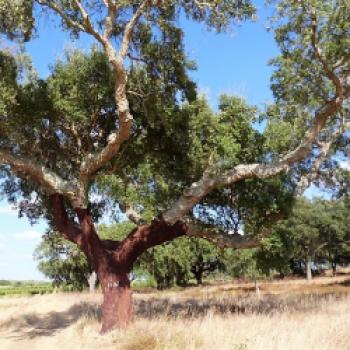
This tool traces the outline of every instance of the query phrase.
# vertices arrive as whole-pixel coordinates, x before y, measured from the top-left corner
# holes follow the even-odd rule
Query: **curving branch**
[[[49,0],[36,0],[39,5],[46,7],[50,9],[60,16],[66,24],[70,27],[75,29],[79,31],[85,31],[85,30],[84,26],[80,23],[74,20],[67,15],[62,7],[61,7],[56,3]]]
[[[75,20],[65,11],[64,7],[59,5],[56,1],[48,0],[36,0],[39,5],[49,8],[62,18],[68,27],[91,35],[101,44],[113,68],[115,80],[115,100],[117,108],[118,120],[117,130],[111,132],[107,139],[107,143],[105,147],[97,152],[90,153],[82,160],[80,171],[80,181],[86,184],[90,178],[94,176],[96,172],[113,158],[119,151],[121,146],[130,136],[133,121],[133,117],[130,112],[126,89],[127,83],[127,73],[124,64],[128,52],[134,29],[140,19],[145,12],[152,4],[152,0],[144,0],[134,12],[129,21],[125,26],[119,50],[116,50],[111,40],[115,18],[120,7],[128,5],[118,5],[114,0],[102,0],[107,9],[107,14],[104,20],[104,30],[102,34],[95,28],[87,10],[84,6],[82,0],[72,0],[71,7],[77,10],[80,14],[81,19]]]
[[[124,30],[120,48],[118,53],[114,48],[110,40],[113,27],[113,22],[117,9],[111,2],[106,0],[105,3],[108,9],[108,14],[105,20],[105,31],[102,40],[103,47],[113,68],[115,79],[115,98],[119,121],[118,130],[111,133],[108,137],[106,146],[99,152],[89,154],[82,163],[81,170],[81,179],[88,179],[93,176],[96,172],[113,158],[119,151],[122,144],[129,139],[133,122],[133,117],[130,112],[129,103],[127,96],[127,73],[124,66],[124,62],[127,55],[132,37],[133,30],[143,14],[151,4],[150,0],[144,0],[134,13],[130,20],[126,25]]]
[[[311,14],[312,19],[311,32],[312,30],[311,42],[313,50],[317,59],[321,64],[325,72],[327,77],[331,80],[335,87],[337,96],[342,97],[343,93],[343,88],[339,78],[338,77],[331,68],[328,64],[325,58],[322,56],[322,52],[318,45],[318,39],[317,35],[318,23],[317,17],[315,13]]]
[[[73,0],[73,3],[80,13],[82,18],[82,23],[84,30],[82,30],[92,35],[96,40],[102,44],[103,40],[101,36],[97,30],[94,27],[91,21],[88,13],[82,4],[83,3],[79,0]]]
[[[140,255],[148,249],[155,246],[175,239],[185,235],[188,229],[187,225],[182,222],[177,222],[173,225],[167,223],[162,220],[153,220],[150,224],[142,225],[134,229],[120,244],[113,254],[114,258],[118,261],[123,261],[127,267],[131,268],[133,264]]]
[[[30,158],[26,157],[15,156],[11,154],[6,150],[0,149],[0,162],[9,165],[14,173],[21,175],[25,174],[28,177],[34,182],[39,184],[50,194],[58,193],[67,197],[71,202],[74,207],[81,207],[86,205],[84,196],[78,184],[66,181],[54,172],[46,167]]]
[[[135,210],[132,205],[121,203],[119,203],[119,206],[121,210],[128,218],[131,222],[138,226],[141,225],[145,224],[145,223],[140,213]]]
[[[246,249],[258,247],[261,245],[261,242],[257,240],[249,239],[242,235],[236,233],[232,234],[229,234],[219,229],[212,226],[196,223],[189,223],[186,235],[192,237],[201,238],[209,241],[217,246],[221,248],[225,248]]]
[[[84,8],[80,0],[73,0],[73,4],[80,13],[82,18],[82,22],[73,19],[66,13],[64,8],[58,5],[55,1],[49,0],[36,0],[39,5],[46,7],[50,9],[62,18],[62,19],[67,25],[67,26],[80,32],[85,32],[92,35],[98,42],[102,43],[102,37],[94,27],[85,8]]]
[[[132,35],[134,28],[145,11],[151,4],[152,2],[149,0],[144,0],[135,12],[131,19],[127,24],[124,31],[122,41],[121,47],[119,53],[119,55],[120,59],[124,60],[128,52],[129,47],[131,39],[132,39]]]
[[[322,163],[326,160],[330,153],[332,144],[342,135],[345,131],[350,130],[350,123],[346,123],[343,118],[339,127],[335,129],[327,139],[326,141],[321,142],[317,140],[317,144],[319,147],[319,154],[315,159],[312,165],[311,171],[301,177],[299,180],[295,191],[297,196],[301,196],[310,185],[314,181],[317,179],[319,174]]]
[[[64,201],[62,195],[56,194],[49,195],[49,199],[51,204],[54,224],[59,232],[67,239],[74,243],[75,243],[79,246],[82,246],[83,235],[81,229],[73,221],[69,219],[64,205]]]
[[[337,97],[330,101],[316,113],[313,125],[310,128],[297,148],[287,154],[282,158],[275,162],[267,164],[262,163],[248,164],[241,164],[223,173],[221,173],[219,164],[213,169],[206,170],[199,181],[192,184],[173,205],[170,209],[163,213],[163,218],[166,222],[173,223],[179,220],[184,216],[205,196],[214,190],[220,187],[224,187],[244,179],[255,178],[268,178],[290,170],[294,164],[302,160],[311,152],[313,144],[315,143],[319,134],[325,126],[328,120],[334,116],[341,106],[344,99],[350,96],[350,89],[348,88],[343,97]]]

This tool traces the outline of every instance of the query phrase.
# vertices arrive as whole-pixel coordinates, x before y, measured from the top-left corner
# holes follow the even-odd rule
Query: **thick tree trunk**
[[[313,280],[312,279],[312,261],[311,257],[307,257],[306,262],[306,279],[309,281]]]
[[[150,225],[142,225],[133,230],[122,242],[109,240],[101,240],[98,235],[95,229],[91,214],[87,208],[76,208],[75,210],[79,220],[79,224],[69,218],[64,203],[63,197],[59,194],[54,194],[49,197],[52,205],[52,212],[55,225],[58,230],[64,237],[77,244],[84,253],[92,269],[96,272],[101,285],[104,298],[102,307],[103,315],[101,332],[104,333],[116,328],[121,328],[127,326],[131,321],[133,317],[132,306],[132,294],[128,274],[132,269],[134,263],[139,256],[149,248],[177,238],[186,234],[188,228],[185,224],[179,222],[172,225],[167,223],[163,220],[154,220]]]
[[[101,282],[103,294],[103,298],[102,313],[103,313],[101,333],[105,333],[113,329],[126,327],[133,319],[132,296],[132,292],[130,286],[130,282],[127,273],[120,274],[116,273],[109,273],[101,277]]]

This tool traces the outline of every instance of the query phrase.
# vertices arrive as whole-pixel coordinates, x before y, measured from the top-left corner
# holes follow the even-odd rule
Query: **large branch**
[[[85,254],[91,267],[97,272],[101,262],[106,259],[106,255],[111,249],[115,249],[118,245],[118,242],[107,240],[102,243],[97,234],[94,227],[91,216],[88,210],[84,208],[77,208],[76,213],[79,219],[79,225],[69,218],[64,204],[64,200],[63,196],[56,193],[50,196],[49,197],[51,203],[53,219],[54,224],[60,233],[67,239],[77,244]]]
[[[157,245],[173,240],[186,234],[188,228],[186,224],[182,222],[178,222],[173,225],[167,223],[162,220],[154,220],[149,224],[140,226],[136,228],[122,241],[117,249],[114,253],[115,260],[125,262],[125,265],[131,268],[133,264],[140,255],[148,249]]]
[[[82,18],[82,25],[84,29],[84,31],[92,35],[96,40],[102,44],[103,44],[103,40],[101,35],[99,33],[94,27],[93,23],[91,21],[88,13],[82,4],[81,0],[73,0],[73,2],[80,13]]]
[[[120,201],[119,206],[121,210],[127,217],[131,222],[138,226],[144,224],[144,220],[143,219],[139,212],[131,205],[127,203],[121,203]]]
[[[121,47],[119,53],[120,59],[124,60],[128,52],[130,42],[132,38],[132,35],[134,28],[143,14],[146,9],[150,6],[151,2],[151,0],[144,0],[135,12],[131,19],[127,24],[124,31],[123,36]]]
[[[248,239],[244,236],[239,234],[229,234],[217,228],[199,224],[189,223],[188,228],[186,235],[190,237],[202,238],[209,241],[217,246],[221,248],[226,248],[245,249],[257,247],[262,244],[258,240]]]
[[[44,7],[46,7],[50,9],[60,16],[65,23],[71,28],[80,31],[85,31],[85,30],[84,26],[80,23],[76,21],[71,18],[65,13],[64,8],[61,7],[56,3],[52,1],[48,0],[36,0],[38,4]]]
[[[81,177],[87,179],[94,175],[97,171],[112,159],[119,151],[122,144],[129,139],[133,121],[133,117],[130,112],[126,89],[127,85],[127,74],[124,63],[129,47],[133,31],[144,12],[151,4],[151,0],[144,0],[134,13],[130,20],[126,25],[124,31],[119,52],[116,52],[110,40],[112,30],[113,20],[115,16],[116,9],[110,1],[104,1],[108,9],[108,14],[105,20],[105,30],[102,44],[110,62],[112,64],[115,77],[115,99],[119,121],[118,130],[111,133],[108,137],[106,146],[101,151],[94,153],[90,153],[82,163],[81,170]]]
[[[214,227],[192,222],[194,221],[183,222],[179,221],[174,224],[170,224],[162,220],[154,220],[149,224],[140,226],[134,229],[120,244],[116,243],[117,248],[114,252],[114,256],[117,261],[124,261],[127,266],[131,267],[138,257],[149,248],[168,242],[185,235],[192,237],[203,238],[213,243],[222,248],[235,248],[240,249],[258,247],[262,243],[256,240],[250,240],[243,236],[235,234],[230,235]]]
[[[313,145],[322,129],[324,128],[328,120],[337,112],[343,101],[343,99],[349,96],[349,88],[343,98],[337,97],[333,100],[327,103],[316,115],[313,124],[297,148],[290,152],[281,159],[275,162],[268,164],[260,163],[239,165],[223,173],[219,172],[221,167],[217,166],[213,169],[208,169],[200,180],[192,184],[190,188],[186,189],[183,194],[173,205],[170,209],[163,214],[163,219],[169,223],[174,223],[179,220],[185,215],[205,196],[217,188],[228,186],[241,180],[252,178],[258,178],[262,179],[271,177],[283,172],[289,171],[294,164],[304,159],[311,151]]]
[[[49,196],[50,201],[52,209],[53,222],[59,232],[67,239],[81,246],[83,245],[83,237],[82,232],[78,226],[73,221],[69,219],[65,208],[63,199],[62,195],[56,193]]]
[[[115,49],[112,43],[111,38],[113,31],[114,23],[117,11],[121,5],[117,5],[113,0],[103,0],[107,10],[107,14],[104,20],[104,30],[102,35],[94,26],[87,11],[81,0],[72,0],[72,5],[80,14],[81,20],[75,20],[66,12],[64,7],[51,0],[35,0],[42,6],[48,7],[61,17],[70,28],[92,35],[102,46],[113,68],[115,79],[115,99],[119,121],[116,131],[110,133],[107,139],[107,143],[105,147],[97,152],[88,154],[82,162],[80,171],[81,175],[81,182],[87,183],[92,176],[118,153],[122,144],[129,139],[133,120],[129,107],[126,90],[127,82],[127,73],[124,65],[126,56],[128,52],[134,28],[147,8],[151,5],[152,0],[144,0],[132,15],[124,30],[119,51]]]
[[[63,179],[54,172],[30,158],[26,158],[12,155],[6,150],[0,149],[0,162],[9,165],[13,171],[15,173],[19,175],[25,175],[35,182],[41,185],[49,194],[58,193],[67,197],[71,202],[73,206],[78,207],[85,206],[85,199],[80,190],[78,185],[73,184]]]
[[[307,174],[301,176],[297,184],[295,192],[297,196],[301,196],[310,185],[314,181],[319,177],[321,167],[324,162],[329,156],[331,149],[332,144],[346,131],[350,129],[350,123],[346,123],[343,118],[339,127],[334,130],[325,140],[321,142],[316,142],[319,147],[319,153],[315,159],[310,170]]]
[[[318,23],[316,14],[313,13],[311,17],[312,17],[312,21],[311,30],[312,31],[311,42],[313,50],[317,59],[321,64],[325,72],[327,77],[331,80],[336,90],[336,92],[337,96],[342,97],[343,93],[343,88],[340,80],[328,64],[325,58],[323,57],[322,52],[318,45],[318,36],[317,38]]]
[[[102,37],[94,27],[91,21],[87,12],[83,6],[80,0],[73,0],[73,4],[80,13],[82,20],[81,22],[73,19],[65,12],[65,8],[61,6],[54,1],[50,0],[36,0],[39,5],[46,7],[50,9],[58,15],[59,15],[69,28],[77,30],[79,32],[85,32],[92,35],[98,42],[102,43]]]

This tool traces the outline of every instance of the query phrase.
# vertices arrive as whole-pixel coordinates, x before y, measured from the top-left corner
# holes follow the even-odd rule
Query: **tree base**
[[[102,323],[102,327],[100,333],[103,334],[115,329],[125,328],[125,327],[132,322],[133,318],[132,297],[132,293],[130,288],[118,287],[104,292],[104,299],[102,308],[103,316]]]

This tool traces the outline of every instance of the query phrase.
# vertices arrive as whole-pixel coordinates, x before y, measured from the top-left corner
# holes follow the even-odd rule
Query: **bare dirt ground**
[[[200,287],[187,288],[182,291],[135,293],[135,322],[125,330],[115,331],[103,336],[99,335],[101,314],[100,305],[102,298],[99,293],[93,294],[82,293],[56,294],[27,297],[0,297],[0,350],[43,350],[113,349],[120,350],[260,350],[320,350],[350,350],[350,276],[333,277],[316,278],[311,284],[303,280],[290,280],[259,283],[260,294],[257,294],[253,283],[233,282]]]

